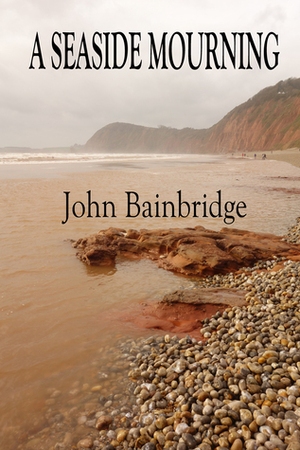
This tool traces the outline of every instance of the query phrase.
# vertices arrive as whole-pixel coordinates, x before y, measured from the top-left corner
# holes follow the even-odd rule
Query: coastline
[[[299,148],[290,148],[292,149],[281,150],[277,150],[265,152],[267,156],[268,159],[273,160],[286,162],[293,165],[297,167],[300,167],[300,152]],[[263,152],[259,152],[258,154],[258,158],[261,158],[261,156]]]
[[[285,162],[293,165],[296,167],[300,167],[300,152],[299,148],[289,148],[291,149],[279,150],[274,150],[251,152],[245,152],[247,158],[255,159],[253,154],[256,154],[256,159],[262,159],[262,155],[266,153],[266,158],[269,160],[273,160]],[[239,153],[237,157],[241,158],[240,154]],[[234,156],[232,157],[235,157],[235,153]]]
[[[86,170],[73,174],[57,177],[64,166],[49,164],[46,169],[51,175],[54,168],[56,177],[40,177],[40,166],[35,166],[40,178],[32,180],[8,180],[3,183],[3,192],[7,195],[18,190],[20,196],[15,204],[7,202],[6,227],[7,233],[2,236],[7,255],[6,283],[10,288],[10,297],[6,297],[7,307],[3,312],[5,323],[9,320],[6,338],[12,329],[23,330],[16,354],[15,347],[6,345],[6,354],[15,355],[17,373],[6,381],[4,411],[14,410],[2,419],[2,429],[8,439],[15,439],[9,449],[21,448],[39,450],[43,447],[76,448],[79,441],[94,435],[96,414],[107,409],[109,416],[116,410],[127,407],[129,411],[121,410],[120,414],[131,412],[131,400],[135,404],[137,399],[129,389],[125,396],[121,388],[128,381],[127,374],[133,361],[132,347],[145,346],[146,337],[154,332],[150,330],[140,330],[132,324],[118,322],[118,327],[114,326],[115,311],[128,306],[135,312],[137,302],[159,299],[171,290],[192,287],[191,279],[160,270],[150,261],[119,261],[117,269],[94,269],[77,262],[69,242],[62,244],[65,239],[87,235],[92,231],[91,226],[106,228],[117,224],[124,228],[157,228],[162,226],[160,219],[129,221],[120,217],[113,223],[110,218],[93,222],[89,219],[69,221],[65,228],[61,226],[63,209],[62,192],[69,189],[76,200],[82,200],[81,194],[90,189],[102,199],[115,199],[107,194],[109,186],[120,179],[119,190],[124,188],[128,179],[134,179],[128,189],[134,189],[138,177],[141,194],[151,192],[165,193],[165,199],[172,198],[175,165],[178,187],[183,189],[187,197],[216,190],[216,176],[223,191],[222,177],[228,197],[242,199],[255,206],[252,216],[236,224],[238,228],[258,229],[283,235],[298,213],[297,189],[299,168],[284,164],[285,173],[283,178],[281,164],[268,161],[223,161],[206,164],[185,164],[180,173],[180,182],[178,182],[178,165],[158,164],[145,171],[144,164],[114,172],[92,165],[87,184]],[[163,227],[195,227],[195,220],[184,219],[180,222],[172,218],[163,220]],[[29,356],[24,360],[24,341],[31,345],[30,354],[35,357],[34,371],[28,369],[23,362],[30,364]],[[12,253],[10,230],[23,238],[14,242],[19,254]],[[202,223],[208,228],[219,229],[223,226],[213,220]],[[45,315],[30,314],[35,306],[41,311],[40,306],[44,309]],[[32,199],[30,224],[28,220],[28,198]],[[113,420],[111,432],[124,426]],[[97,444],[98,430],[92,445],[102,449],[104,442]],[[120,394],[124,404],[116,408]],[[212,169],[218,175],[207,176],[207,172]],[[39,214],[50,206],[49,214]],[[104,404],[113,400],[112,409]],[[41,282],[36,286],[36,272]],[[121,346],[130,356],[123,356]],[[155,331],[155,336],[161,336],[162,331]],[[282,217],[277,215],[279,203]],[[122,335],[118,347],[114,343]],[[30,248],[30,258],[24,258]],[[11,358],[6,358],[6,368]],[[18,434],[18,427],[25,432]],[[249,171],[252,177],[245,177]],[[39,345],[44,339],[46,345]],[[37,189],[42,195],[36,196]],[[27,327],[20,326],[26,321]],[[33,225],[38,223],[38,231]],[[22,273],[21,267],[28,271]],[[19,300],[20,307],[15,306]]]
[[[204,319],[201,331],[206,339],[205,343],[188,336],[181,338],[167,334],[133,339],[124,337],[120,339],[111,358],[111,368],[101,367],[95,378],[99,380],[97,384],[73,386],[73,390],[66,394],[72,398],[62,407],[58,404],[63,394],[52,390],[46,403],[49,407],[46,417],[54,419],[51,425],[27,439],[19,448],[33,449],[52,448],[105,450],[141,448],[145,450],[165,449],[179,450],[200,449],[263,450],[268,449],[297,450],[300,445],[300,315],[298,311],[300,291],[300,261],[292,261],[283,257],[257,263],[234,274],[216,275],[203,278],[199,284],[203,287],[226,287],[244,290],[247,306],[235,306],[222,312],[217,311],[211,318]],[[300,218],[288,231],[284,239],[294,242],[300,242]]]

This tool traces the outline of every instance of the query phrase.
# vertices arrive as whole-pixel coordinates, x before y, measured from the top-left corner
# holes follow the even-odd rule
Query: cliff
[[[199,129],[185,128],[180,130],[162,126],[158,128],[153,128],[123,123],[112,123],[97,131],[88,141],[85,146],[86,150],[101,151],[128,152],[155,152],[178,153],[213,153],[240,152],[282,149],[294,147],[300,147],[300,79],[291,78],[264,89],[246,102],[236,107],[220,121],[209,129]]]
[[[212,148],[219,152],[236,151],[245,151],[270,150],[291,148],[300,146],[300,79],[289,79],[280,82],[274,86],[266,88],[244,103],[234,109],[230,112],[219,122],[209,129],[208,137],[204,146]]]
[[[154,128],[124,123],[112,123],[102,128],[96,132],[86,144],[85,148],[89,150],[121,152],[155,152],[178,153],[190,153],[197,152],[197,149],[202,147],[204,138],[207,134],[207,130],[197,130],[190,128],[181,129],[181,130],[162,126],[158,128]]]

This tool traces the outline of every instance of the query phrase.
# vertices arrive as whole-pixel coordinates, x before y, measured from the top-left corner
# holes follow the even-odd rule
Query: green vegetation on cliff
[[[264,89],[244,103],[235,108],[220,121],[209,129],[201,130],[186,128],[180,130],[162,126],[155,128],[146,127],[123,123],[112,123],[97,131],[85,145],[86,150],[101,151],[128,152],[155,152],[178,153],[215,153],[256,151],[263,150],[283,149],[300,146],[300,79],[291,78]]]

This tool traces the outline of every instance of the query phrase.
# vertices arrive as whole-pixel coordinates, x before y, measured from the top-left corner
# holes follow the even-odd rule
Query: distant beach
[[[297,167],[300,167],[300,149],[298,148],[292,148],[290,149],[282,150],[278,150],[263,152],[257,152],[256,154],[256,158],[258,159],[262,159],[262,154],[266,154],[267,159],[272,160],[281,161],[289,163]],[[250,152],[246,153],[247,157],[254,157],[254,153],[253,152],[249,153]]]

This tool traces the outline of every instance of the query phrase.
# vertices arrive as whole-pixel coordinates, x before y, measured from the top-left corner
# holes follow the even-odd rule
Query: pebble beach
[[[185,336],[156,335],[134,339],[121,337],[113,353],[110,347],[100,349],[101,355],[110,352],[110,364],[104,368],[100,358],[92,362],[98,375],[88,384],[74,383],[68,392],[60,392],[54,388],[49,390],[43,413],[46,426],[42,430],[19,438],[18,448],[27,450],[42,449],[52,450],[57,449],[128,450],[139,448],[146,450],[166,449],[179,450],[199,449],[204,450],[244,450],[300,450],[300,314],[299,309],[300,285],[300,261],[278,258],[268,261],[259,261],[253,267],[225,275],[214,275],[196,282],[197,286],[237,288],[244,290],[247,306],[229,308],[203,321],[201,332],[205,338],[204,342]],[[283,238],[294,243],[300,243],[300,217]]]
[[[218,363],[210,354],[215,338],[219,339],[221,352],[229,370],[239,370],[230,359],[234,341],[243,346],[243,341],[237,341],[237,333],[245,334],[252,333],[237,330],[227,338],[218,332],[219,321],[227,319],[226,329],[235,328],[236,314],[246,314],[247,308],[221,309],[205,314],[211,320],[203,322],[197,319],[197,332],[189,331],[180,334],[179,328],[139,328],[128,319],[121,320],[121,313],[129,315],[139,314],[141,301],[156,305],[165,295],[180,289],[205,290],[205,286],[228,286],[245,293],[249,307],[265,308],[269,300],[279,307],[270,287],[281,276],[278,286],[286,293],[290,287],[284,283],[298,276],[287,277],[290,271],[297,272],[299,262],[273,259],[272,252],[266,261],[237,273],[202,279],[197,274],[186,278],[158,268],[152,261],[118,261],[116,269],[89,267],[77,261],[68,239],[89,234],[96,227],[119,226],[123,228],[194,227],[196,221],[167,219],[148,221],[118,217],[114,223],[109,218],[91,225],[90,219],[69,221],[66,227],[61,225],[64,209],[62,192],[68,189],[76,200],[90,188],[101,199],[113,199],[121,212],[122,201],[117,202],[125,188],[132,189],[138,183],[141,196],[164,192],[167,199],[172,199],[172,193],[181,188],[192,201],[200,193],[215,194],[217,185],[229,199],[241,199],[252,206],[246,221],[241,220],[235,224],[237,228],[283,235],[289,229],[284,239],[298,242],[299,222],[291,227],[299,212],[299,170],[290,164],[267,160],[252,160],[237,158],[230,161],[219,157],[212,161],[203,157],[153,162],[136,161],[133,168],[129,159],[127,167],[112,165],[113,170],[87,163],[79,164],[75,174],[74,164],[19,164],[3,165],[2,198],[6,199],[1,246],[6,264],[1,289],[1,324],[2,349],[0,442],[6,450],[98,449],[111,446],[115,449],[153,447],[157,449],[187,445],[184,440],[189,433],[195,440],[196,448],[206,443],[213,448],[220,446],[212,436],[207,422],[196,428],[198,418],[191,406],[193,402],[203,407],[205,400],[216,401],[211,395],[203,401],[195,395],[208,371],[215,377],[214,368],[206,368],[201,359],[210,358],[210,365],[217,367]],[[210,421],[213,432],[223,438],[235,428],[241,430],[240,416],[221,431]],[[176,372],[173,365],[179,358],[187,360],[184,372]],[[168,422],[166,427],[153,429],[153,424],[162,414]],[[175,430],[178,420],[194,428],[178,434]],[[191,374],[195,378],[192,395],[184,382]],[[224,388],[233,402],[241,397],[230,390],[231,381]],[[216,219],[202,223],[206,228],[221,229]],[[12,192],[19,192],[18,202],[11,203],[9,199]],[[218,398],[226,407],[227,393],[220,392]],[[190,416],[172,417],[184,412],[188,402]],[[261,320],[271,320],[266,315],[269,310],[262,309]],[[174,187],[174,166],[180,175]],[[33,199],[28,220],[28,199]],[[260,289],[270,290],[266,299]],[[206,336],[201,343],[200,326]],[[144,421],[142,414],[155,414]],[[290,302],[289,292],[281,297]],[[246,439],[238,435],[246,449]],[[184,356],[187,349],[195,356]],[[113,183],[115,198],[109,191]],[[147,376],[137,376],[139,369]],[[229,448],[234,444],[227,436]],[[216,420],[214,412],[207,417]],[[176,376],[171,382],[168,375]]]

